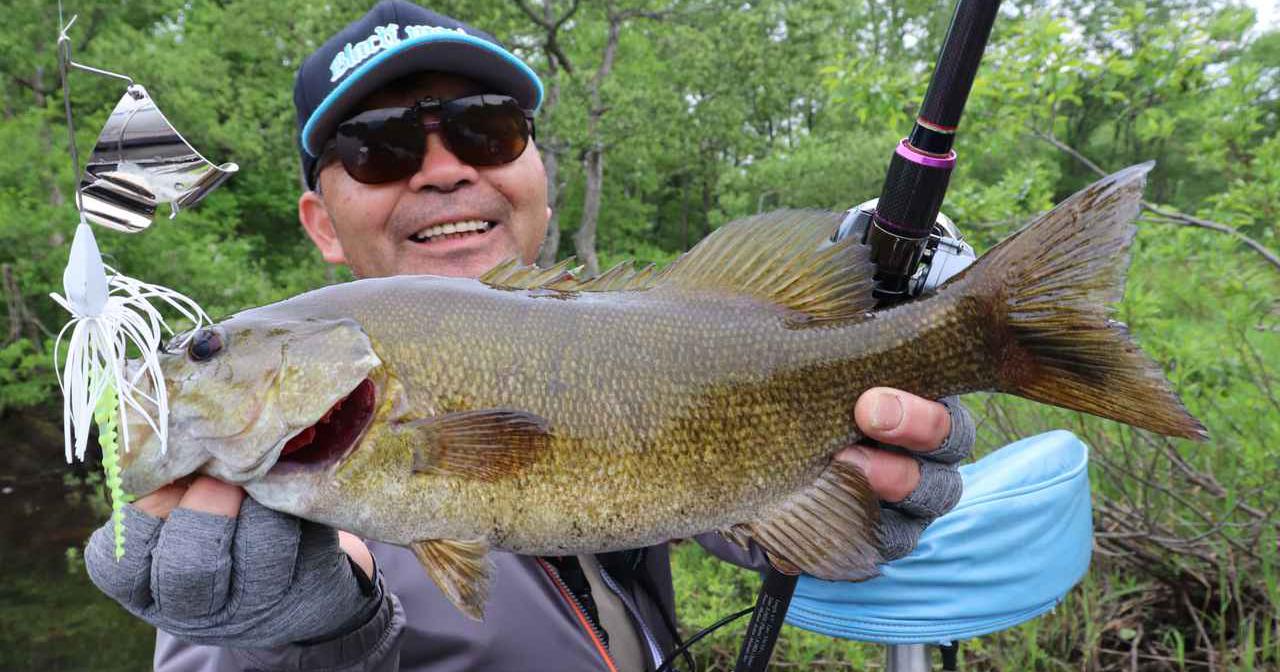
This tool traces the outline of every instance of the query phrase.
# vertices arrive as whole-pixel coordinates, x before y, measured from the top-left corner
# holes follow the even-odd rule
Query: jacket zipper
[[[605,569],[601,567],[600,573],[604,583],[620,600],[638,626],[648,648],[655,669],[661,667],[663,660],[663,655],[652,633],[641,616],[638,608],[630,596],[626,594]]]
[[[587,616],[584,608],[560,577],[557,571],[541,558],[536,558],[537,562],[548,576],[564,600],[569,604],[581,626],[588,635],[610,672],[618,672],[618,668],[612,656],[603,642],[603,634],[593,622]]]

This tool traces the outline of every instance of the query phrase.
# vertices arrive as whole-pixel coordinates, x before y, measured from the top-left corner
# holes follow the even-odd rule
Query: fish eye
[[[223,348],[221,336],[214,329],[201,329],[192,335],[187,344],[187,355],[192,361],[199,362],[207,361],[217,355]]]

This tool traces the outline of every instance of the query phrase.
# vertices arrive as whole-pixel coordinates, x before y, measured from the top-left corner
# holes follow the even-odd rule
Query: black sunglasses
[[[520,107],[515,99],[505,95],[482,94],[443,101],[428,97],[409,107],[382,108],[366,111],[341,123],[317,161],[317,171],[327,163],[326,153],[335,152],[349,175],[357,181],[368,184],[379,184],[403,179],[418,171],[426,152],[428,133],[439,129],[446,147],[462,161],[475,166],[494,166],[513,162],[524,152],[534,132],[532,113]],[[433,115],[435,120],[424,120]]]

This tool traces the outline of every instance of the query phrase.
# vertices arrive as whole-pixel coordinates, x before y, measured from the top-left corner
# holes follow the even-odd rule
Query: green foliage
[[[20,338],[0,349],[0,414],[9,408],[19,408],[47,402],[56,392],[46,374],[49,363],[49,353],[38,351],[31,341],[24,338]]]
[[[753,604],[761,582],[758,573],[717,560],[696,544],[687,542],[674,546],[672,555],[675,589],[680,601],[679,607],[683,638],[687,638],[722,618]],[[885,655],[879,646],[835,639],[789,626],[784,627],[775,650],[775,659],[802,670],[829,670],[870,669],[869,663],[879,663]],[[750,617],[745,615],[693,645],[690,650],[699,669],[708,672],[732,669]]]

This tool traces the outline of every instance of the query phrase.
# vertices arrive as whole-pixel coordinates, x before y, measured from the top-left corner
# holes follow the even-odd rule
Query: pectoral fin
[[[488,595],[491,565],[487,557],[488,545],[482,541],[462,541],[439,539],[414,542],[410,547],[431,578],[451,603],[467,616],[478,621],[483,621],[484,608]]]
[[[413,458],[413,468],[415,472],[455,475],[487,482],[493,482],[512,477],[541,456],[551,438],[546,419],[528,412],[510,409],[481,409],[447,414],[406,424],[401,431],[417,432]]]
[[[792,574],[801,572],[826,580],[863,580],[877,575],[881,556],[876,529],[879,517],[879,503],[861,471],[847,464],[833,461],[815,483],[788,498],[761,520],[737,525],[722,532],[726,537],[744,546],[748,540],[753,540],[763,548],[771,564],[781,572]]]

